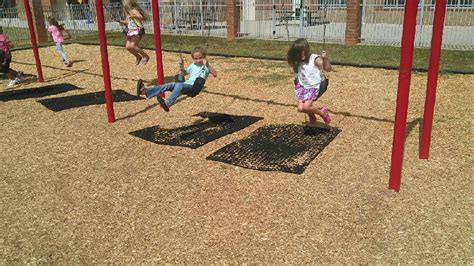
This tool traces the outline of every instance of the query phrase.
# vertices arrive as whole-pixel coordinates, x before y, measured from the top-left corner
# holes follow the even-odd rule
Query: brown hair
[[[207,54],[206,50],[203,48],[199,46],[195,47],[191,50],[191,56],[192,58],[194,54],[198,52],[201,53],[204,58],[206,58]]]
[[[57,27],[60,31],[64,31],[65,30],[64,26],[59,24],[58,22],[54,17],[50,16],[47,19],[49,24]]]
[[[287,61],[288,63],[292,68],[295,73],[298,71],[298,64],[303,61],[307,63],[309,62],[310,52],[310,48],[309,44],[307,40],[303,38],[298,38],[300,39],[295,40],[293,44],[290,47],[287,54]],[[302,53],[304,53],[306,59],[302,60]]]

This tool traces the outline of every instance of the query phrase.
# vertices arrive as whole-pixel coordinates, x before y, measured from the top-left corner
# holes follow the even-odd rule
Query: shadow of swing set
[[[279,171],[301,175],[309,164],[342,130],[330,127],[323,128],[300,125],[281,124],[266,126],[259,128],[248,136],[225,146],[206,157],[206,159],[225,163],[250,169],[262,171]],[[263,117],[233,115],[222,113],[202,112],[193,116],[199,119],[187,125],[174,128],[162,128],[158,125],[134,131],[128,134],[156,144],[186,147],[196,149],[210,142],[243,129],[263,119]],[[97,92],[36,100],[51,111],[58,112],[81,107],[105,104],[104,92]],[[82,89],[72,84],[65,83],[35,88],[0,92],[0,101],[22,100],[45,97]],[[126,102],[144,99],[120,90],[113,90],[112,94],[116,102]]]

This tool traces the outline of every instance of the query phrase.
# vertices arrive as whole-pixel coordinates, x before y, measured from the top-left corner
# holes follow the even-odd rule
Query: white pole
[[[204,35],[204,16],[203,11],[202,0],[200,0],[200,11],[201,17],[200,15],[201,19],[200,19],[201,21],[201,35]]]
[[[301,0],[300,3],[300,38],[304,38],[304,0]]]
[[[366,29],[365,26],[367,7],[367,0],[363,0],[362,6],[363,4],[362,11],[362,17],[361,21],[362,25],[361,35],[362,35],[361,37],[365,36],[364,35],[363,29],[364,30]],[[361,39],[363,39],[362,37]]]
[[[178,34],[178,26],[179,28],[178,21],[178,11],[177,0],[174,0],[174,11],[173,9],[174,15],[174,19],[175,29],[175,33]]]
[[[275,0],[272,0],[272,36],[275,36],[276,32],[276,18],[275,20],[276,11]]]
[[[424,19],[424,0],[420,0],[422,1],[419,1],[420,7],[420,27],[420,31],[418,35],[418,39],[417,44],[419,46],[421,46],[421,43],[423,39],[423,35]]]

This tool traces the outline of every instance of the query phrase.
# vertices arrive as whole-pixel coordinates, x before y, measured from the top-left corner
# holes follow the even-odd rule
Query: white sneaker
[[[11,89],[15,88],[17,81],[15,78],[13,81],[12,79],[6,88],[7,89]]]
[[[15,78],[16,82],[19,82],[23,76],[24,73],[22,71],[18,71]]]
[[[139,64],[144,65],[146,65],[148,62],[150,58],[148,57],[144,57],[140,60]]]

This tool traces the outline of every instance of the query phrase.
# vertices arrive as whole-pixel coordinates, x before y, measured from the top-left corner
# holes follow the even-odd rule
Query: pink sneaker
[[[326,106],[322,108],[321,111],[323,113],[323,117],[322,117],[325,123],[325,124],[329,124],[331,122],[331,118],[329,114],[329,111],[327,106]]]
[[[309,119],[309,123],[313,124],[316,123],[317,120],[315,115],[313,114],[308,114]]]

